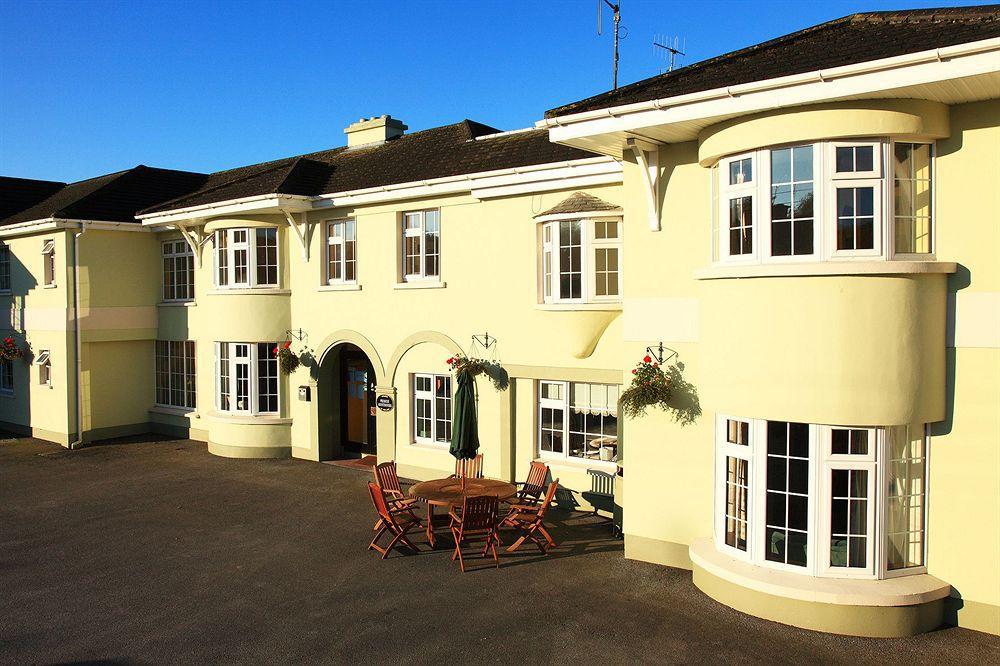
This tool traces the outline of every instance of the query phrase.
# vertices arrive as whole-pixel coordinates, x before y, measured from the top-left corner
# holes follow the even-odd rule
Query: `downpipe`
[[[69,449],[77,449],[83,446],[82,431],[83,427],[82,408],[82,344],[80,330],[80,291],[79,287],[80,271],[79,258],[80,238],[87,230],[87,222],[80,222],[80,231],[73,234],[73,327],[75,354],[75,371],[74,375],[75,393],[75,402],[76,438],[70,445]]]

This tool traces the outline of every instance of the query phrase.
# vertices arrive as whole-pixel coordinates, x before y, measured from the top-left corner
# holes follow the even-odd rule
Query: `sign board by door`
[[[391,411],[393,407],[393,402],[392,398],[388,395],[379,395],[376,400],[376,404],[378,408],[382,411]]]

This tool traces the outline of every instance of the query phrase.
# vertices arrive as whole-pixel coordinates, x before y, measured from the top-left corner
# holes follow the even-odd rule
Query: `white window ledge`
[[[54,283],[49,283],[51,284],[46,284],[42,285],[43,290],[44,289],[53,289],[58,287],[58,285]]]
[[[284,418],[274,415],[233,414],[215,411],[212,411],[206,415],[211,420],[239,425],[289,425],[294,421],[290,418]]]
[[[620,303],[546,303],[536,304],[536,309],[546,311],[622,311],[622,304]]]
[[[184,408],[162,405],[156,405],[148,410],[149,413],[192,418],[200,418],[194,409],[190,408]]]
[[[357,283],[343,283],[341,284],[336,284],[322,285],[317,288],[317,291],[324,292],[351,291],[358,291],[362,290],[362,285]]]
[[[196,302],[193,300],[178,300],[176,301],[162,301],[158,303],[158,306],[163,307],[192,307],[196,306]]]
[[[695,539],[689,548],[689,556],[694,565],[712,575],[745,588],[784,598],[827,604],[887,607],[918,605],[948,597],[952,586],[928,574],[918,574],[881,580],[816,577],[754,565],[719,552],[711,538]]]
[[[694,274],[695,279],[702,280],[740,278],[804,276],[869,275],[928,274],[950,274],[956,271],[956,262],[885,260],[867,260],[863,261],[837,261],[781,264],[777,263],[724,266],[714,266],[697,270]]]
[[[214,289],[208,292],[209,295],[275,295],[286,296],[291,294],[291,289],[265,288],[232,288],[230,289]]]
[[[426,442],[411,441],[410,446],[420,449],[438,452],[448,453],[450,445],[447,443],[441,443],[437,444]]]
[[[416,281],[398,283],[394,285],[394,289],[430,289],[445,288],[447,284],[446,282],[434,280],[414,280]]]

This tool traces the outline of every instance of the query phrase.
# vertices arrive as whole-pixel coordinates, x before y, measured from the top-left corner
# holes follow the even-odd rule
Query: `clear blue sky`
[[[74,1],[0,0],[0,175],[71,181],[143,164],[206,172],[344,144],[343,127],[360,117],[388,113],[405,121],[412,131],[472,118],[505,130],[529,126],[549,108],[611,88],[611,20],[606,10],[604,36],[597,37],[595,0],[552,2],[280,2]],[[825,0],[821,2],[653,2],[620,0],[627,36],[622,43],[620,82],[627,83],[656,74],[664,64],[650,46],[655,34],[685,37],[690,63],[857,11],[975,3],[910,0]]]

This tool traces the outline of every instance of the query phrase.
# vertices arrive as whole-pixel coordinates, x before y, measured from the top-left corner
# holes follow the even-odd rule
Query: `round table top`
[[[495,479],[466,479],[464,491],[461,479],[455,478],[446,478],[426,481],[412,485],[408,493],[412,496],[423,499],[431,504],[450,506],[461,502],[465,496],[479,496],[492,495],[502,500],[513,496],[516,492],[516,485]]]

